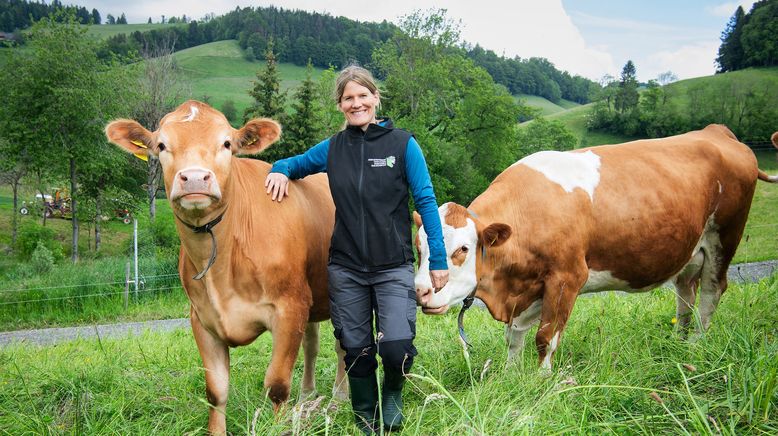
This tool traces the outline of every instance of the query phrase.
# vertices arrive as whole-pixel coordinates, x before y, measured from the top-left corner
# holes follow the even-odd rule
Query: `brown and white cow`
[[[778,181],[759,170],[754,154],[723,125],[711,125],[702,130],[666,138],[587,148],[568,152],[544,151],[525,157],[500,174],[468,208],[450,202],[439,208],[450,270],[449,284],[437,293],[432,292],[428,272],[428,249],[424,228],[419,229],[417,243],[421,260],[416,282],[418,300],[427,313],[440,313],[475,290],[494,318],[505,323],[510,359],[522,348],[526,331],[540,319],[536,340],[540,364],[548,370],[578,294],[609,290],[648,291],[671,279],[677,290],[677,318],[684,331],[688,328],[696,298],[697,283],[700,288],[699,318],[701,330],[705,330],[727,284],[726,272],[742,236],[757,180]]]
[[[189,100],[163,118],[157,131],[150,132],[133,120],[117,120],[105,127],[108,139],[131,153],[157,156],[161,164],[166,191],[175,216],[175,222],[181,241],[179,269],[181,281],[191,303],[191,326],[205,369],[207,399],[211,405],[208,428],[213,433],[225,433],[226,427],[225,414],[229,381],[229,347],[249,344],[263,332],[271,331],[273,343],[271,360],[263,381],[275,409],[289,397],[292,371],[302,340],[304,344],[304,371],[301,390],[303,395],[314,392],[314,365],[318,347],[318,322],[329,318],[326,263],[334,218],[334,207],[325,175],[316,175],[291,183],[290,190],[299,191],[281,203],[274,202],[264,193],[263,182],[271,166],[259,160],[235,158],[235,154],[252,154],[260,152],[280,138],[280,126],[271,119],[254,119],[238,130],[231,127],[224,115],[203,103]],[[334,394],[342,398],[347,396],[348,388],[340,355]],[[205,227],[210,224],[212,236]]]

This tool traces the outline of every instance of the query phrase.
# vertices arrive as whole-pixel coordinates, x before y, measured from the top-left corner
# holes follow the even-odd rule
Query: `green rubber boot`
[[[384,378],[382,390],[382,410],[384,426],[386,430],[395,431],[401,428],[403,419],[402,409],[403,405],[402,400],[402,392],[405,381],[405,377],[402,373],[384,366]]]
[[[378,394],[378,389],[375,375],[371,375],[366,377],[356,377],[348,375],[350,388],[352,408],[354,413],[356,426],[365,434],[370,435],[375,433],[376,425],[376,414]]]

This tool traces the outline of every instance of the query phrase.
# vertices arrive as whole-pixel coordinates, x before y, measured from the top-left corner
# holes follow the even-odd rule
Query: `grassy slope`
[[[667,86],[668,92],[681,96],[681,103],[685,105],[688,104],[688,97],[687,93],[689,89],[699,86],[709,86],[726,84],[730,85],[754,83],[775,83],[778,79],[778,67],[769,68],[749,69],[710,76],[694,78],[680,81],[671,84]]]
[[[694,344],[680,340],[673,332],[674,300],[668,290],[626,297],[611,294],[579,300],[554,360],[555,370],[549,377],[538,373],[533,329],[527,336],[524,350],[516,363],[506,366],[506,350],[501,326],[484,310],[472,309],[464,320],[472,346],[468,365],[457,342],[456,312],[439,317],[419,315],[417,345],[419,352],[405,393],[406,415],[404,434],[716,434],[776,434],[778,428],[777,390],[778,386],[778,345],[776,339],[778,283],[774,280],[756,284],[733,287],[724,295],[707,336]],[[22,345],[0,350],[0,427],[10,434],[82,433],[87,434],[203,434],[207,418],[202,365],[190,331],[182,330],[172,333],[147,333],[139,337],[117,340],[81,340],[50,347]],[[261,386],[270,355],[271,339],[267,333],[252,345],[231,351],[231,385],[226,424],[233,434],[286,434],[290,430],[304,434],[356,434],[349,406],[331,404],[329,392],[334,379],[335,357],[330,323],[323,323],[316,385],[324,398],[316,405],[296,401],[302,365],[299,357],[294,375],[291,406],[276,418]],[[489,371],[482,370],[490,360]]]
[[[151,30],[157,30],[169,27],[176,27],[178,26],[185,27],[189,25],[185,24],[167,24],[153,23],[151,24],[138,24],[116,25],[109,25],[105,24],[101,25],[94,25],[88,26],[88,34],[93,35],[99,38],[103,39],[122,33],[129,34],[135,31],[145,32]]]
[[[252,101],[248,93],[256,79],[256,73],[265,67],[264,61],[258,61],[250,62],[245,60],[237,41],[233,40],[228,40],[210,43],[176,52],[174,57],[184,73],[186,82],[191,88],[191,98],[202,100],[204,95],[208,95],[213,106],[220,108],[225,100],[233,99],[240,114]],[[306,69],[292,64],[284,63],[278,65],[279,74],[282,79],[281,84],[282,90],[290,90],[288,96],[292,98],[293,90],[305,77]],[[322,69],[314,69],[314,79],[318,78]]]
[[[523,103],[531,107],[536,108],[541,110],[541,115],[546,116],[579,106],[579,104],[571,101],[562,100],[558,103],[554,103],[542,97],[532,95],[520,94],[516,96],[517,100],[523,101]]]

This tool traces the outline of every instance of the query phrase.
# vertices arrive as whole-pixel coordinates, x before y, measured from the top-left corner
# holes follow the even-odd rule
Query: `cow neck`
[[[223,219],[226,209],[215,218],[202,226],[195,226],[185,221],[174,213],[174,216],[184,225],[195,233],[206,233],[210,235],[211,239],[211,245],[212,247],[210,256],[206,267],[199,273],[191,277],[195,280],[201,280],[206,273],[214,263],[217,255],[217,242],[214,234],[212,230]]]

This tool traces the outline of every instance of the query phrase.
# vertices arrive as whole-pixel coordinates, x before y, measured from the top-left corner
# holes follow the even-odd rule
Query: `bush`
[[[55,261],[63,257],[63,249],[61,245],[55,238],[56,234],[54,230],[50,228],[42,226],[36,222],[26,222],[19,230],[15,247],[18,256],[23,260],[30,260],[39,243],[43,245],[50,253]]]
[[[39,274],[44,274],[50,272],[53,268],[55,260],[51,251],[44,245],[42,241],[38,241],[37,245],[31,257],[31,266],[34,271]]]

